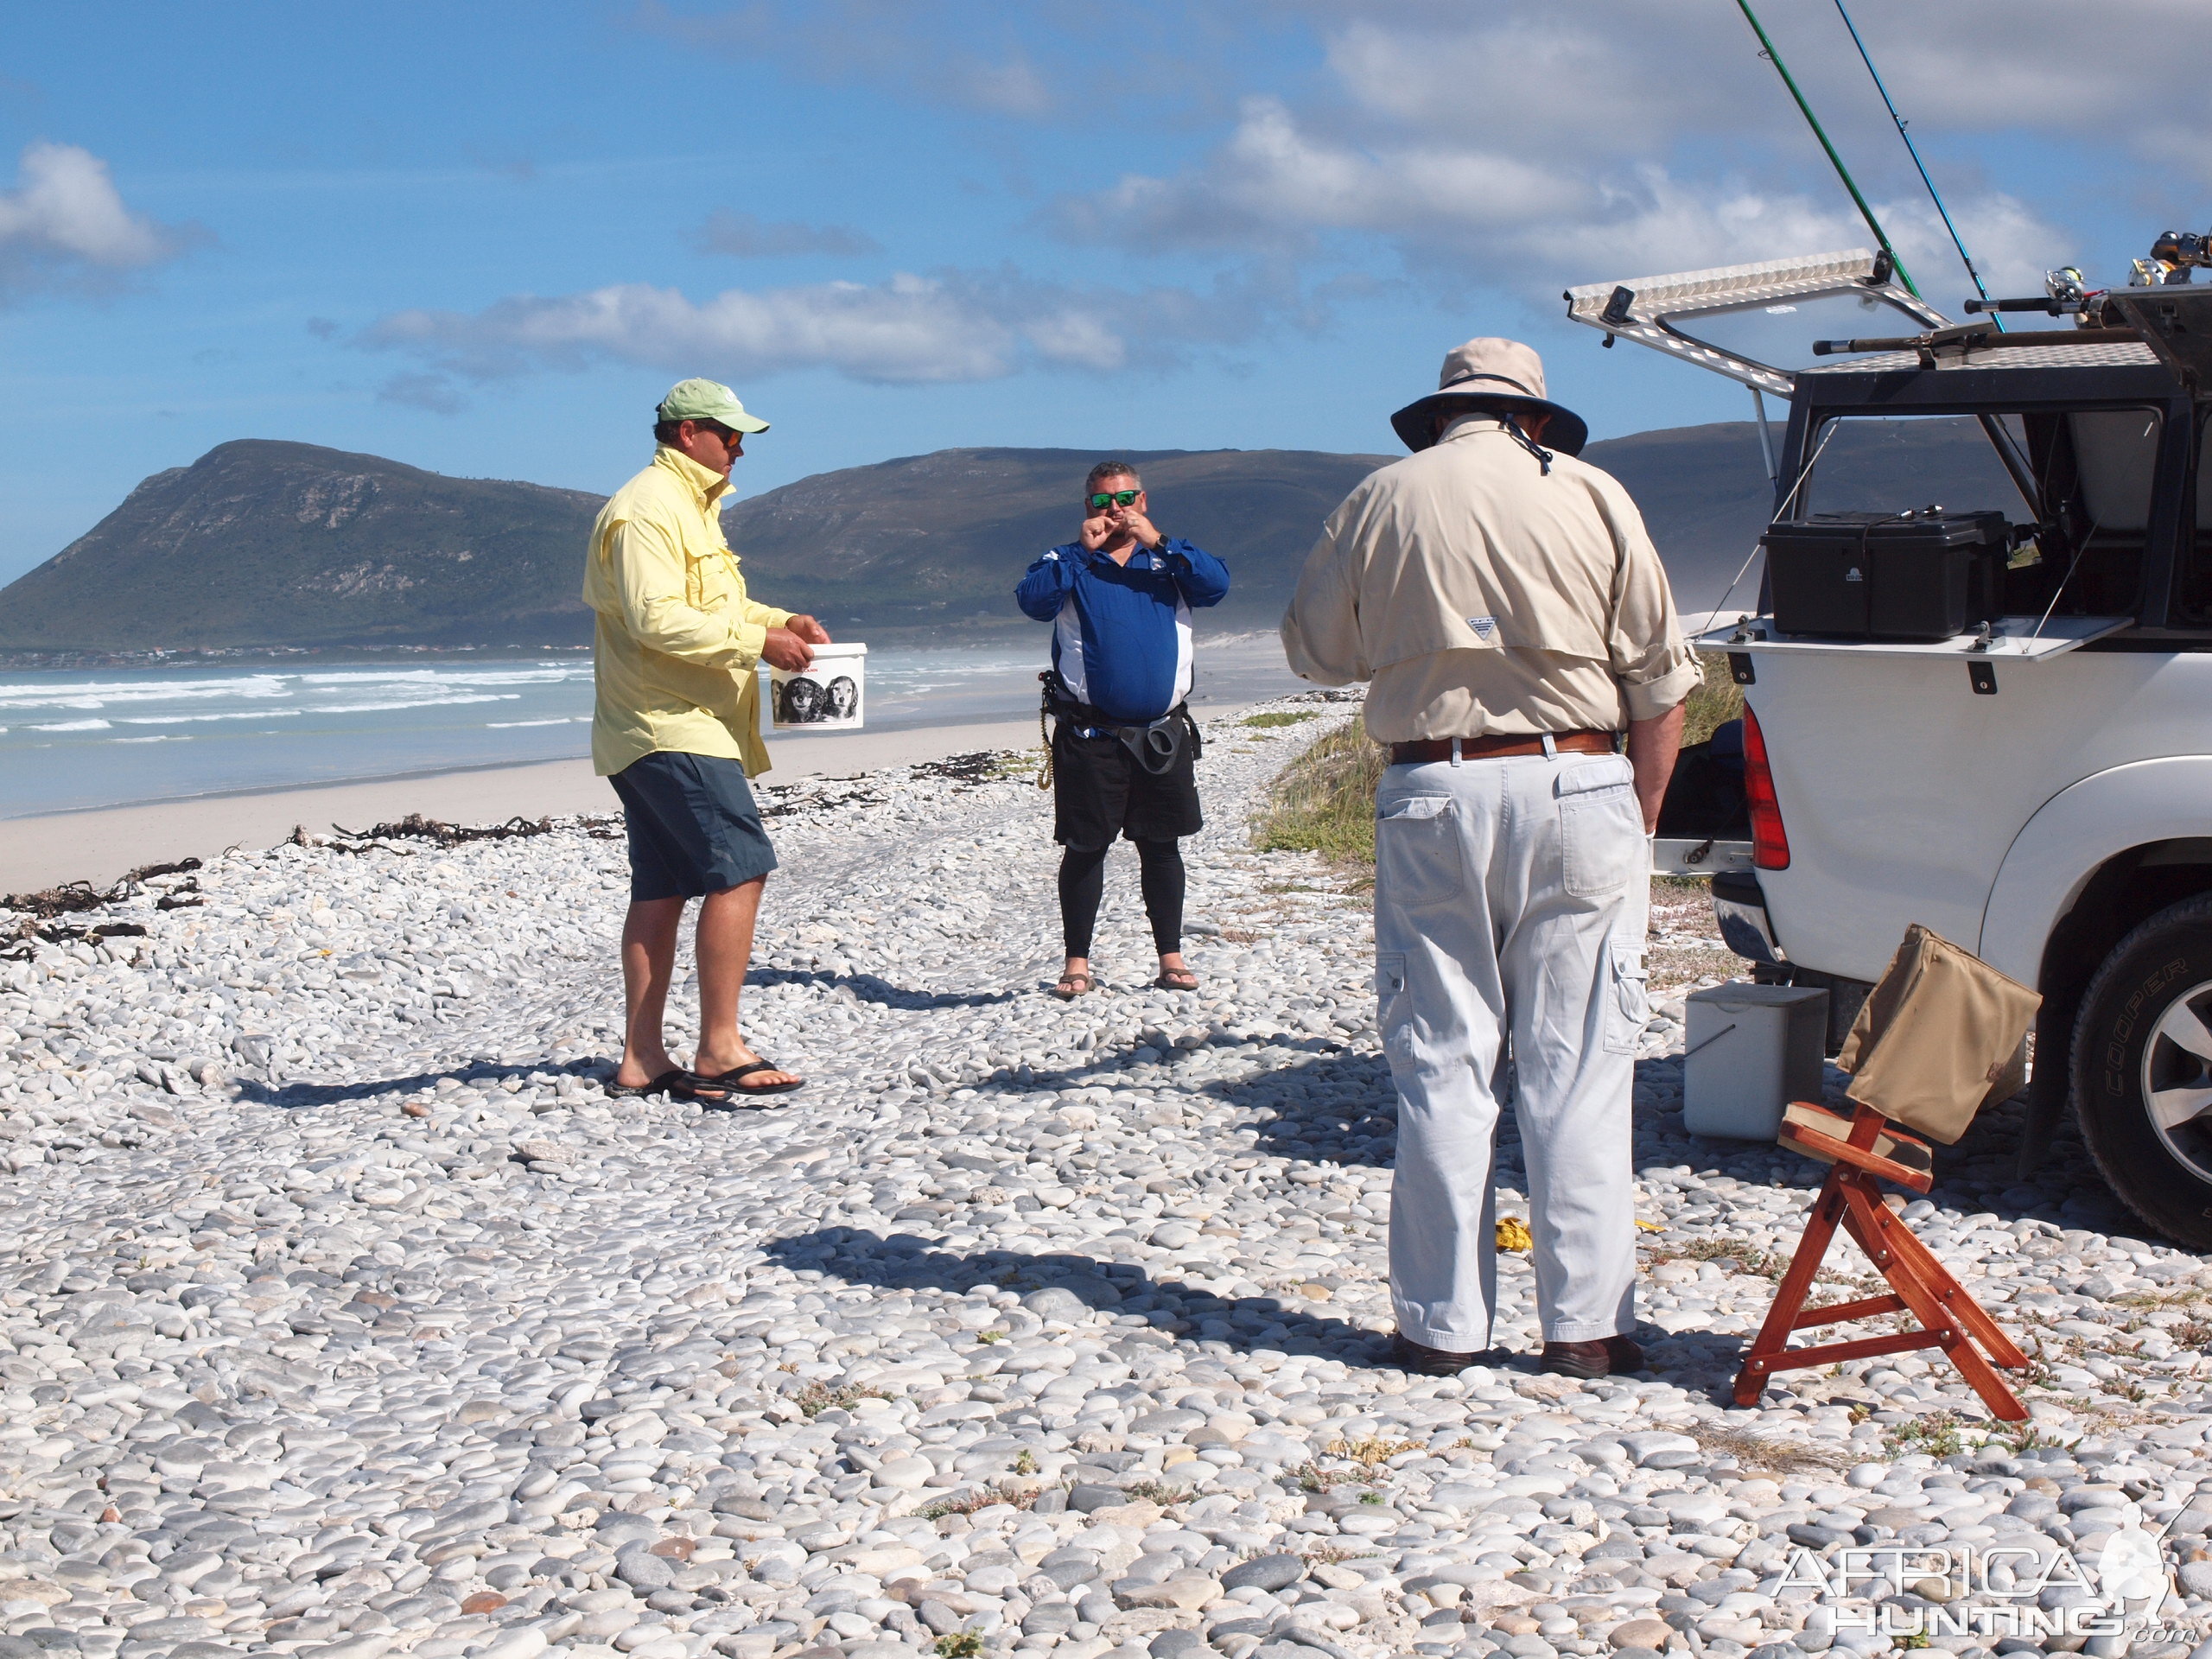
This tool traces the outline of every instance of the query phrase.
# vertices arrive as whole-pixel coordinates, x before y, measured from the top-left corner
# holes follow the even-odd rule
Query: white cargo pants
[[[1633,1058],[1648,1014],[1643,963],[1649,899],[1649,848],[1625,757],[1562,754],[1391,766],[1377,791],[1376,918],[1379,1025],[1401,1102],[1389,1242],[1392,1299],[1401,1332],[1418,1344],[1452,1352],[1477,1352],[1491,1346],[1496,1291],[1494,1171],[1497,1128],[1510,1060],[1528,1181],[1538,1312],[1546,1341],[1587,1341],[1629,1332],[1634,1321],[1635,1242],[1631,1160]]]

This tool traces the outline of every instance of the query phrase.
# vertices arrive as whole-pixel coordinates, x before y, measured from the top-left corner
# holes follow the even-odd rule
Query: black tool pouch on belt
[[[1121,726],[1113,728],[1114,734],[1147,772],[1162,776],[1179,765],[1185,743],[1196,744],[1196,729],[1183,706],[1179,705],[1159,719],[1142,726]]]
[[[1152,775],[1163,775],[1179,765],[1186,742],[1196,754],[1200,737],[1185,706],[1180,703],[1155,721],[1141,725],[1121,724],[1111,720],[1093,706],[1075,701],[1063,693],[1050,671],[1039,677],[1043,683],[1043,710],[1058,723],[1082,734],[1112,735],[1122,742],[1139,765]]]

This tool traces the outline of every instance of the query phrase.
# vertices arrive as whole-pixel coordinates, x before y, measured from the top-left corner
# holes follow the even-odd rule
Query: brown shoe
[[[1645,1359],[1640,1346],[1624,1334],[1584,1342],[1545,1342],[1540,1359],[1541,1372],[1588,1380],[1614,1375],[1632,1373],[1644,1370]]]
[[[1428,1347],[1415,1342],[1401,1333],[1394,1336],[1390,1362],[1401,1370],[1437,1376],[1454,1376],[1468,1367],[1482,1363],[1482,1356],[1476,1353],[1455,1353]]]

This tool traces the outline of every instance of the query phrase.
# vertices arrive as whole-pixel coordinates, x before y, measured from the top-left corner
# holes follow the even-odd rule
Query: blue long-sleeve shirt
[[[1124,564],[1076,543],[1052,548],[1030,566],[1015,593],[1020,609],[1032,619],[1053,623],[1052,664],[1067,695],[1120,722],[1153,721],[1186,698],[1195,676],[1191,611],[1218,603],[1230,589],[1230,574],[1224,563],[1186,541],[1166,537],[1156,552],[1138,549]]]

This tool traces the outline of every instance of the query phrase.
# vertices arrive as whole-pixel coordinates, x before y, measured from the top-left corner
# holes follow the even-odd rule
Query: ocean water
[[[76,671],[0,671],[0,817],[575,757],[588,754],[594,670],[588,650],[282,658],[200,665]],[[1022,717],[1033,710],[1046,646],[1041,628],[1033,642],[973,649],[872,649],[868,660],[868,717],[872,730]],[[1206,673],[1198,702],[1297,689],[1275,651],[1243,639],[1217,653],[1219,671]]]

